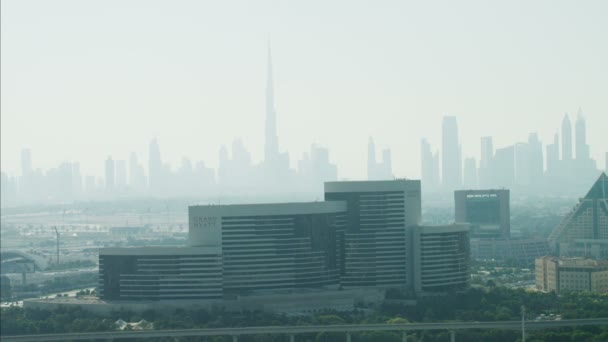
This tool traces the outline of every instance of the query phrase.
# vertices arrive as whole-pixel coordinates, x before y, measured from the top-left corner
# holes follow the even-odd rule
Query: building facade
[[[467,288],[470,282],[470,268],[469,227],[463,223],[444,226],[416,226],[411,228],[413,254],[414,282],[414,291],[419,292],[440,292]]]
[[[222,299],[222,263],[220,249],[211,247],[134,247],[132,248],[101,248],[99,252],[99,280],[98,291],[101,299],[110,300],[185,300]]]
[[[498,190],[459,190],[454,192],[455,206],[455,223],[468,223],[471,229],[470,234],[472,238],[506,238],[510,237],[510,194],[509,190],[503,189]]]
[[[408,180],[393,180],[389,181],[364,181],[330,182],[325,183],[325,200],[330,202],[337,201],[344,201],[347,207],[346,220],[346,228],[343,239],[343,267],[341,279],[341,285],[346,288],[363,287],[410,287],[412,274],[410,257],[411,251],[407,239],[407,227],[419,224],[421,216],[421,204],[420,181]]]
[[[196,206],[189,207],[190,236],[189,241],[190,246],[215,246],[221,249],[223,260],[223,291],[228,296],[247,295],[247,294],[317,288],[337,288],[340,283],[340,271],[343,267],[340,255],[342,247],[341,237],[344,233],[346,205],[343,201],[331,202],[293,203]]]
[[[608,258],[608,177],[603,172],[583,199],[581,199],[552,232],[549,237],[549,241],[556,254],[568,257],[581,256],[579,257]]]
[[[578,258],[562,258],[546,256],[536,260],[536,285],[539,290],[547,292],[553,291],[557,293],[564,291],[584,291],[598,293],[608,293],[608,261],[604,260],[597,260]]]

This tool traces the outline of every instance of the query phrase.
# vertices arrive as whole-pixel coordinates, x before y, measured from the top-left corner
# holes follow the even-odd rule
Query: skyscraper
[[[266,98],[266,107],[265,130],[265,149],[264,160],[267,162],[276,162],[279,154],[278,149],[278,140],[276,124],[276,113],[274,105],[274,94],[273,75],[272,60],[270,44],[268,46],[268,56]]]
[[[368,142],[368,147],[367,168],[367,178],[368,180],[372,180],[374,176],[374,172],[376,164],[375,154],[376,154],[374,141],[372,137],[369,137]]]
[[[481,141],[480,168],[489,168],[492,159],[494,154],[493,143],[493,141],[491,136],[487,136],[485,137],[481,137]]]
[[[442,182],[445,189],[452,190],[461,186],[462,182],[462,169],[461,146],[459,142],[457,120],[455,116],[446,116],[443,118],[442,131]]]
[[[542,179],[544,167],[543,158],[543,153],[542,144],[538,137],[538,133],[530,133],[528,140],[529,156],[529,165],[530,179],[533,184],[537,184]]]
[[[562,160],[573,160],[572,149],[572,129],[570,120],[568,114],[566,113],[562,122]]]
[[[163,167],[161,159],[160,151],[158,143],[156,139],[153,139],[149,145],[149,181],[150,189],[154,192],[159,192],[162,186],[162,179]]]
[[[579,110],[577,118],[575,125],[575,134],[576,132],[575,138],[576,143],[575,147],[576,151],[576,159],[579,161],[584,161],[590,159],[590,154],[589,147],[586,142],[586,123],[584,118],[582,114],[582,110],[580,108]]]
[[[105,163],[105,173],[106,189],[109,190],[113,190],[115,185],[115,165],[113,159],[109,155]]]
[[[127,176],[126,161],[124,160],[117,160],[116,163],[116,183],[117,187],[122,188],[126,187],[127,181]]]
[[[491,136],[487,136],[485,137],[481,137],[481,144],[480,159],[478,177],[478,183],[480,187],[484,188],[491,187],[493,183],[492,171],[491,169],[492,163],[494,156],[493,141]]]
[[[547,173],[552,173],[556,172],[559,162],[559,135],[556,133],[554,136],[553,144],[549,144],[546,148],[547,152],[546,157],[546,165]]]
[[[368,180],[388,180],[393,178],[392,169],[392,162],[391,153],[390,149],[384,149],[382,152],[382,162],[376,161],[376,156],[375,145],[373,140],[370,136],[368,143],[368,153],[367,172]]]
[[[431,150],[431,146],[426,139],[421,139],[421,170],[422,186],[425,191],[432,190],[437,190],[439,183],[439,168],[438,153],[433,154]]]

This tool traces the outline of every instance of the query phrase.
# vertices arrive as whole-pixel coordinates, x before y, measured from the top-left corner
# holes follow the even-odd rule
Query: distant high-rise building
[[[82,176],[80,171],[80,167],[79,163],[72,163],[72,184],[73,194],[76,198],[82,194],[82,186],[83,188],[82,180]]]
[[[562,122],[562,160],[573,160],[572,147],[572,129],[570,120],[568,114],[566,113]]]
[[[116,183],[117,187],[121,188],[125,188],[127,183],[127,176],[126,161],[124,160],[117,160],[116,163]]]
[[[431,146],[426,139],[421,139],[421,172],[422,188],[426,191],[433,191],[438,189],[440,183],[439,176],[439,168],[438,153],[433,154],[431,150]]]
[[[458,188],[462,185],[462,167],[461,146],[459,142],[457,120],[455,116],[446,116],[443,118],[442,131],[442,184],[447,190]]]
[[[303,159],[298,162],[298,171],[303,188],[305,192],[309,192],[322,193],[323,189],[323,183],[327,181],[337,181],[337,168],[335,164],[330,163],[329,158],[329,150],[327,149],[313,144],[310,149],[310,154],[306,153],[303,155]]]
[[[529,165],[528,169],[530,174],[530,180],[533,184],[537,184],[541,180],[543,176],[544,167],[543,158],[543,151],[542,144],[538,137],[538,133],[530,133],[528,140]]]
[[[509,146],[504,148],[496,149],[493,165],[493,169],[494,185],[498,187],[511,188],[515,181],[515,146]]]
[[[553,173],[557,170],[559,162],[559,135],[556,133],[554,136],[553,144],[547,145],[546,150],[547,150],[546,157],[546,169],[548,173]]]
[[[161,190],[163,186],[163,164],[161,158],[159,145],[156,139],[154,139],[150,142],[149,149],[149,181],[150,189],[154,192],[162,191]]]
[[[518,143],[514,145],[515,161],[515,184],[522,186],[529,186],[531,183],[530,156],[531,154],[529,145],[525,143]]]
[[[274,105],[274,92],[273,77],[272,58],[270,44],[268,46],[267,84],[266,91],[266,108],[265,131],[265,148],[264,161],[272,163],[276,163],[279,155],[278,144],[278,138],[276,124],[276,111]]]
[[[113,159],[109,156],[108,157],[105,163],[105,179],[106,189],[109,190],[113,190],[115,186],[115,164]]]
[[[477,169],[476,162],[475,158],[466,158],[464,162],[464,187],[468,189],[477,189]]]
[[[481,141],[480,168],[489,168],[494,155],[493,142],[493,140],[491,136],[487,136],[485,137],[481,137]]]
[[[375,145],[373,140],[370,136],[368,144],[368,151],[367,172],[368,180],[388,180],[393,178],[392,171],[392,167],[391,154],[390,149],[386,149],[381,152],[383,157],[382,162],[376,162],[376,154]]]
[[[369,137],[368,142],[368,147],[367,168],[367,179],[372,181],[374,174],[376,162],[376,150],[374,141],[372,137]]]
[[[589,145],[587,145],[586,140],[586,125],[585,120],[582,114],[582,110],[579,109],[579,111],[575,125],[575,129],[576,137],[575,135],[576,143],[576,159],[579,161],[587,161],[590,157]]]

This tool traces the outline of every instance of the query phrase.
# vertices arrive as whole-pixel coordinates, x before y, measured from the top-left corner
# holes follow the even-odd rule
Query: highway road
[[[78,333],[8,336],[2,336],[2,342],[21,341],[60,341],[98,339],[112,340],[126,338],[148,338],[171,337],[204,336],[233,336],[236,342],[238,336],[245,335],[270,334],[284,334],[293,336],[302,333],[337,332],[349,334],[358,332],[379,331],[399,331],[404,332],[426,330],[444,330],[453,331],[471,329],[521,329],[521,321],[494,321],[492,322],[455,322],[433,323],[389,324],[332,325],[314,326],[275,326],[230,328],[161,330],[127,331],[120,331],[89,333]],[[608,318],[599,318],[595,319],[580,319],[545,321],[525,321],[526,330],[595,325],[608,325]]]

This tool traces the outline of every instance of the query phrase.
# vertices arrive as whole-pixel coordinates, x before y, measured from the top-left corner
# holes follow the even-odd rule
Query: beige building
[[[553,291],[558,293],[562,291],[573,291],[608,292],[608,260],[595,260],[579,258],[560,258],[547,256],[536,259],[536,287],[540,290],[548,292]]]

